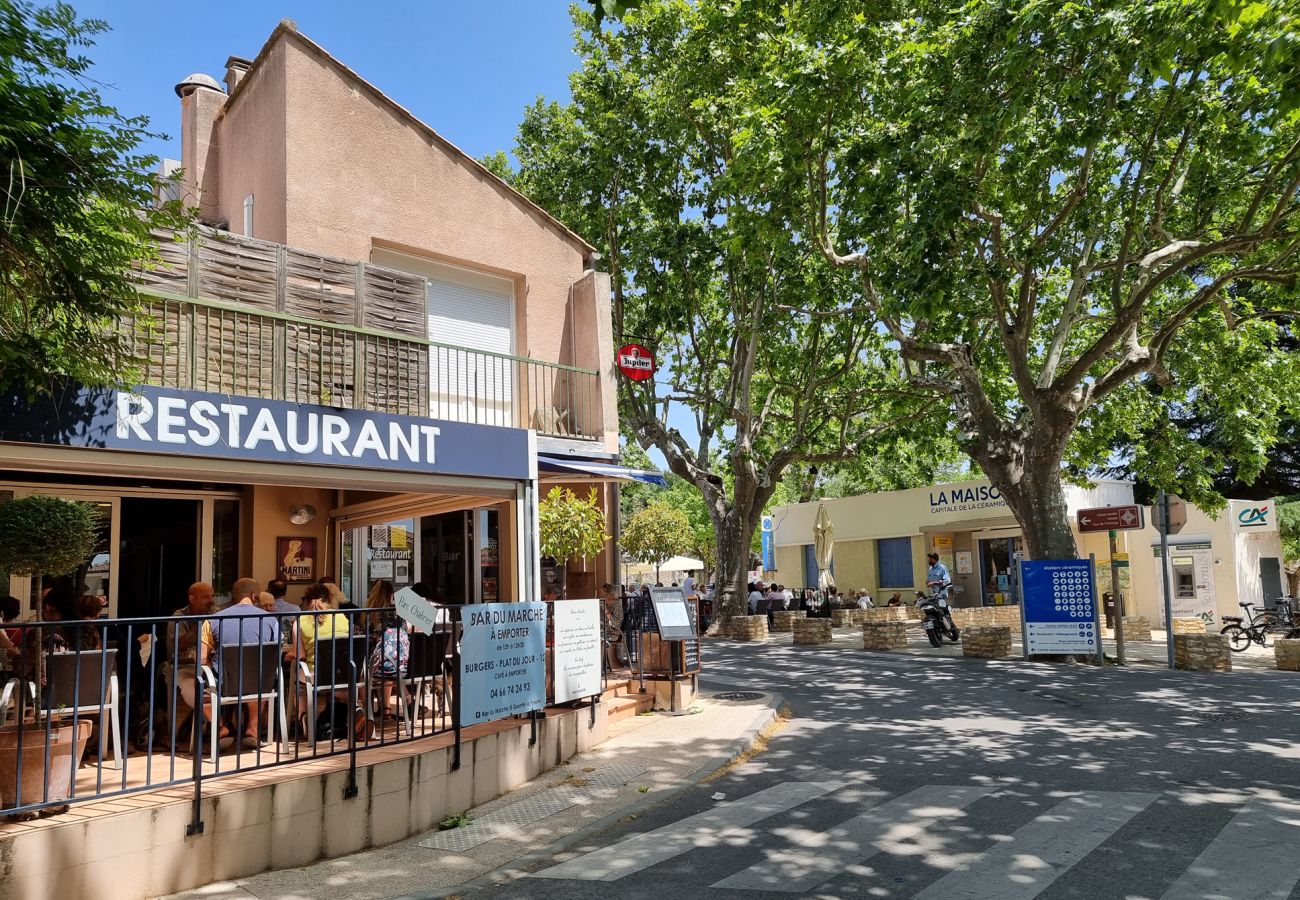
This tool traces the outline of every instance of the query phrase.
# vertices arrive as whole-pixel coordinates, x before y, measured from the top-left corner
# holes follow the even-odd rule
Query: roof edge
[[[305,49],[327,62],[346,77],[356,82],[382,104],[394,111],[402,118],[465,162],[473,169],[489,178],[512,198],[533,212],[541,216],[544,222],[588,254],[596,253],[597,249],[541,206],[495,174],[475,158],[450,141],[399,103],[331,54],[322,46],[299,31],[291,19],[283,19],[276,27],[249,66],[247,71],[227,96],[225,107],[229,106],[243,91],[277,41],[293,38]]]

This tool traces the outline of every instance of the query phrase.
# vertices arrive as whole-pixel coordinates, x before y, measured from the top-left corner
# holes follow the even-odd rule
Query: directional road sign
[[[1144,527],[1143,507],[1138,505],[1125,505],[1081,510],[1076,514],[1080,532],[1099,532],[1115,530],[1138,530]]]

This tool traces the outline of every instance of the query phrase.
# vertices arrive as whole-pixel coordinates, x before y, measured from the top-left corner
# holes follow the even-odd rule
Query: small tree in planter
[[[75,571],[94,553],[98,542],[100,522],[96,508],[91,504],[47,496],[35,495],[0,503],[0,570],[20,575],[63,574]],[[0,801],[12,805],[18,793],[18,758],[23,758],[21,796],[28,801],[43,798],[48,780],[48,798],[53,801],[68,797],[74,773],[93,727],[88,718],[77,722],[77,728],[56,724],[57,714],[50,715],[41,728],[40,721],[45,683],[45,643],[39,629],[35,640],[23,640],[23,652],[36,655],[29,663],[36,695],[34,724],[0,727]]]
[[[596,556],[603,550],[609,538],[605,531],[606,523],[605,512],[598,506],[594,487],[585,500],[570,490],[554,487],[539,505],[539,539],[541,555],[554,560],[559,566],[574,558]]]

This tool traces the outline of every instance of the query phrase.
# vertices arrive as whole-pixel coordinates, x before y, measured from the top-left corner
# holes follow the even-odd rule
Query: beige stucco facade
[[[611,455],[617,452],[618,434],[608,276],[594,272],[593,248],[286,22],[274,33],[228,94],[201,86],[182,99],[182,164],[186,174],[184,196],[197,205],[204,220],[243,233],[246,198],[252,196],[252,237],[349,260],[392,262],[389,250],[475,272],[503,277],[512,284],[515,314],[513,354],[541,361],[577,366],[600,372],[599,395],[594,404],[600,451]]]
[[[816,570],[808,571],[806,547],[812,544],[812,527],[820,505],[825,504],[835,533],[834,572],[840,590],[862,589],[879,601],[897,590],[906,598],[924,588],[927,552],[938,552],[949,569],[955,588],[953,600],[958,607],[1015,602],[1014,585],[999,591],[996,572],[1013,563],[1020,530],[1009,509],[985,480],[776,507],[772,512],[776,568],[768,577],[796,588],[816,586]],[[1216,517],[1188,504],[1186,525],[1171,540],[1174,617],[1198,615],[1214,623],[1220,616],[1239,614],[1238,602],[1273,600],[1272,588],[1264,575],[1280,571],[1281,545],[1274,518],[1265,527],[1241,526],[1241,516],[1272,504],[1234,501]],[[1118,533],[1119,572],[1127,613],[1147,616],[1155,623],[1163,620],[1163,593],[1158,530],[1148,521],[1143,529]],[[1090,488],[1066,487],[1067,503],[1072,521],[1080,509],[1132,504],[1132,484],[1098,480]],[[879,541],[894,538],[909,538],[912,584],[882,584]],[[1098,593],[1111,591],[1109,535],[1105,533],[1081,533],[1075,530],[1079,553],[1096,558]],[[992,559],[990,545],[1002,556]]]

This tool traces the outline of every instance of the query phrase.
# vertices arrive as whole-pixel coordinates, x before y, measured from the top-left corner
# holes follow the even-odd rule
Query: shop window
[[[391,582],[394,588],[399,590],[416,582],[415,567],[416,520],[412,518],[367,527],[367,567],[366,586],[367,592],[374,581],[382,579]]]
[[[877,540],[877,557],[880,588],[912,588],[914,583],[912,552],[912,542],[910,537]]]

